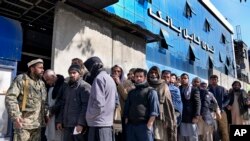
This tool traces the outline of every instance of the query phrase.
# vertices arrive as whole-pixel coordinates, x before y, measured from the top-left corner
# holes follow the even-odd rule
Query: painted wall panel
[[[0,16],[0,58],[8,59],[9,60],[20,61],[21,59],[21,55],[23,35],[22,30],[21,23],[15,20],[10,19],[2,16]]]

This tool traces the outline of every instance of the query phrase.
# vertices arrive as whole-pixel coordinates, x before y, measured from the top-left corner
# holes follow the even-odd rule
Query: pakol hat
[[[33,65],[37,64],[38,63],[43,63],[43,60],[41,59],[36,59],[34,60],[33,60],[27,63],[28,68],[32,66]]]

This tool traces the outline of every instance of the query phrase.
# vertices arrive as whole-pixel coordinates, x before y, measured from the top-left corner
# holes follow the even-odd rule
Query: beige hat
[[[37,63],[43,63],[43,60],[41,59],[36,59],[34,60],[33,60],[27,63],[28,68],[33,65]]]

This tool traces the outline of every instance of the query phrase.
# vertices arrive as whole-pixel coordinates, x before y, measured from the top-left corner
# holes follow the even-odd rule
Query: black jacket
[[[242,115],[248,112],[247,98],[247,94],[245,90],[244,91],[243,89],[239,91],[239,95],[237,100],[238,100],[239,107],[240,111],[240,115]],[[229,94],[229,101],[230,99],[229,105],[233,105],[234,101],[234,91],[231,91]]]
[[[63,91],[62,105],[60,111],[59,117],[56,120],[57,123],[63,123],[63,126],[66,127],[73,127],[77,125],[87,126],[86,120],[86,116],[85,118],[88,103],[90,92],[91,86],[86,82],[81,79],[78,80],[78,81],[72,84],[69,82],[64,86]]]
[[[211,112],[215,104],[216,106],[217,102],[213,97],[212,93],[209,94],[209,91],[205,89],[200,89],[201,106],[201,115],[203,119],[207,124],[212,125],[214,120],[212,116],[212,113]]]
[[[61,105],[63,103],[59,102],[62,101],[59,99],[62,99],[63,92],[63,88],[65,84],[64,81],[64,77],[61,75],[57,75],[57,81],[55,83],[54,90],[53,88],[52,95],[52,99],[56,100],[55,101],[55,104],[51,107],[49,107],[50,115],[55,115],[55,118],[57,118],[59,114]]]
[[[217,101],[221,111],[223,111],[226,106],[228,105],[229,101],[227,92],[225,88],[221,86],[218,86],[214,87],[210,85],[209,84],[208,89],[212,94],[213,92],[213,94]]]
[[[200,95],[199,89],[192,87],[191,92],[190,99],[186,99],[184,94],[183,89],[184,89],[183,86],[178,87],[180,88],[181,96],[183,104],[182,121],[182,122],[187,123],[192,123],[192,119],[195,117],[200,115],[201,106]]]

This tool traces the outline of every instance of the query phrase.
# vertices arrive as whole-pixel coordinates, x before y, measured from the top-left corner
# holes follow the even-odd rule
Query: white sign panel
[[[7,91],[11,83],[12,71],[13,70],[4,69],[0,68],[0,94],[5,94]]]
[[[8,128],[8,116],[5,106],[5,94],[7,91],[11,83],[12,74],[12,70],[10,69],[8,69],[0,68],[0,137],[4,136],[5,135],[6,135]],[[4,140],[2,139],[0,139],[0,140]]]

